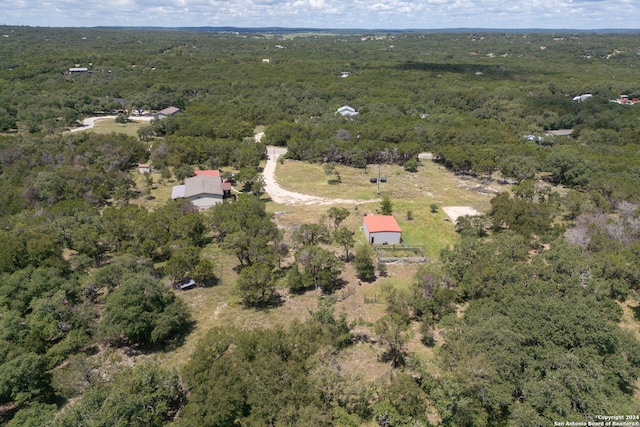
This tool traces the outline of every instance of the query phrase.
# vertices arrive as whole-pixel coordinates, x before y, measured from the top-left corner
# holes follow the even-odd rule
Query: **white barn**
[[[372,244],[399,244],[402,240],[402,232],[397,222],[393,216],[389,215],[371,215],[363,217],[363,227],[367,241]]]

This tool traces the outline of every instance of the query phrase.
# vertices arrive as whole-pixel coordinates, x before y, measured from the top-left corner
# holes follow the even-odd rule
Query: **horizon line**
[[[221,31],[254,32],[262,31],[297,32],[303,31],[312,32],[324,32],[333,31],[346,32],[365,31],[388,32],[425,32],[434,31],[443,32],[448,31],[453,32],[486,31],[494,32],[498,31],[517,32],[628,32],[640,32],[640,28],[590,28],[586,29],[574,28],[560,28],[532,27],[512,28],[490,27],[453,27],[431,28],[364,28],[356,27],[342,28],[320,27],[296,27],[274,26],[241,26],[225,25],[213,26],[209,25],[197,26],[165,26],[143,25],[125,26],[119,25],[77,26],[50,26],[7,24],[0,24],[0,27],[38,28],[77,29],[147,29],[170,30],[199,30],[208,29]]]

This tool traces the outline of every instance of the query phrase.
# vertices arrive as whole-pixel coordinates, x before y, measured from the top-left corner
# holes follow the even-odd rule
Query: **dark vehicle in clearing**
[[[175,286],[177,290],[186,290],[194,288],[198,285],[197,284],[192,278],[186,278],[182,280],[178,282],[177,282]]]

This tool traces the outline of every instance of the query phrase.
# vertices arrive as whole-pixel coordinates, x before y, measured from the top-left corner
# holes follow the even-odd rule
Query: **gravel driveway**
[[[279,204],[292,205],[318,205],[341,204],[349,204],[356,205],[364,203],[378,202],[379,199],[367,201],[348,199],[333,199],[307,195],[286,190],[279,186],[275,177],[275,171],[279,157],[287,152],[286,148],[267,146],[268,160],[264,169],[263,173],[266,193],[270,196],[271,200]]]

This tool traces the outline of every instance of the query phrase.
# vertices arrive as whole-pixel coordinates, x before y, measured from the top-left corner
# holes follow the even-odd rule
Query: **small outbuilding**
[[[336,112],[336,114],[339,114],[343,116],[354,116],[358,114],[358,112],[353,108],[347,105],[340,107]]]
[[[176,107],[172,106],[171,106],[157,112],[156,115],[157,118],[161,119],[174,116],[180,112],[180,109]]]
[[[363,217],[363,227],[367,241],[372,244],[399,244],[402,240],[402,232],[397,222],[393,216],[389,215],[371,215]]]
[[[152,169],[150,164],[143,163],[139,163],[138,166],[138,172],[142,174],[145,173],[152,173]]]

